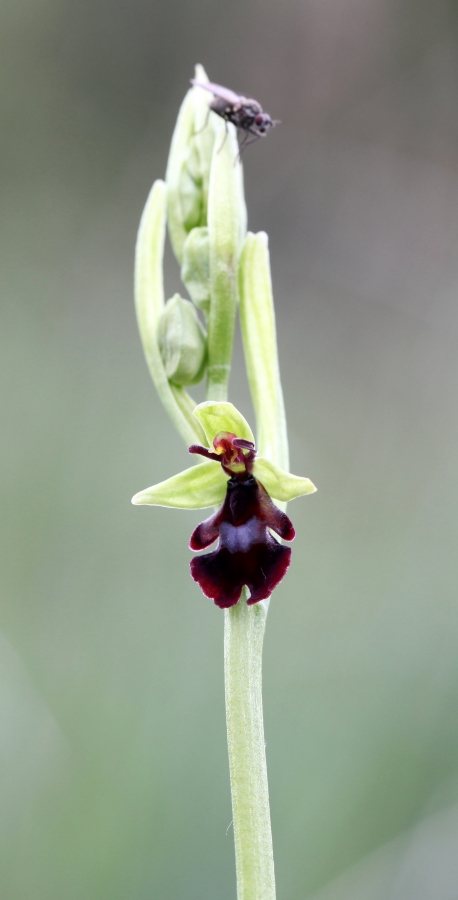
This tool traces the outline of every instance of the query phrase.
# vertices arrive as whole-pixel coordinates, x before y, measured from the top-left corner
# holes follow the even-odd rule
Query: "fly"
[[[268,113],[264,112],[258,101],[244,97],[220,85],[213,83],[203,83],[191,78],[191,84],[205,89],[213,93],[214,97],[209,106],[209,110],[213,111],[227,122],[231,122],[237,129],[245,133],[240,146],[240,156],[245,147],[263,137],[271,127],[279,123],[279,120],[273,120]]]

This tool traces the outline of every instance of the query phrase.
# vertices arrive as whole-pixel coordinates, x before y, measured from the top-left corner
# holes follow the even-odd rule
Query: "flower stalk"
[[[189,89],[177,120],[168,163],[166,182],[155,182],[141,220],[136,250],[135,289],[137,317],[146,360],[161,401],[190,451],[204,461],[135,495],[132,503],[191,509],[217,507],[216,511],[196,528],[191,537],[190,549],[201,551],[218,539],[218,549],[191,559],[191,573],[206,595],[224,610],[224,658],[226,710],[238,900],[276,900],[262,705],[262,647],[270,594],[287,570],[292,551],[277,541],[271,531],[290,542],[294,537],[294,527],[284,512],[287,501],[316,490],[310,479],[289,474],[286,420],[279,371],[267,236],[247,233],[242,171],[235,129],[208,111],[208,98],[201,86]],[[247,421],[227,400],[238,301],[248,380],[256,416],[257,444]],[[178,295],[164,304],[163,261],[166,219],[171,243],[194,307]],[[207,375],[207,401],[197,406],[185,387]],[[202,67],[196,67],[196,80],[202,83],[209,81]],[[205,320],[206,330],[197,318],[197,307]]]
[[[266,601],[248,607],[245,595],[238,604],[225,612],[224,645],[226,714],[236,860],[238,900],[275,900],[275,880],[263,719],[262,694],[262,651],[267,612]]]

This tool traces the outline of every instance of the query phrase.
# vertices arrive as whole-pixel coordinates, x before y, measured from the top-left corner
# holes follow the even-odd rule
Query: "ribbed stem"
[[[244,587],[239,603],[224,612],[224,659],[226,716],[236,862],[237,900],[275,900],[275,882],[262,703],[262,648],[269,601],[262,601],[252,606],[246,605],[247,593]],[[227,400],[227,393],[207,389],[207,400]]]
[[[236,863],[238,900],[275,900],[275,882],[262,708],[262,650],[267,610],[263,602],[247,607],[245,590],[238,604],[225,612],[225,626],[224,641],[226,710]]]

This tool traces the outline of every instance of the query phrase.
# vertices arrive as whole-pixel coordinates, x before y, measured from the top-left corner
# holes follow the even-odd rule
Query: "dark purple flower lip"
[[[192,576],[207,597],[211,598],[221,608],[231,607],[239,601],[244,584],[249,588],[250,596],[247,602],[251,605],[269,597],[273,590],[283,578],[290,564],[291,549],[283,546],[270,533],[269,528],[286,541],[294,540],[295,532],[290,519],[274,504],[264,487],[251,473],[256,452],[253,443],[226,432],[218,435],[214,441],[215,453],[203,447],[191,446],[190,451],[222,463],[223,470],[232,476],[228,480],[226,497],[221,508],[195,528],[190,540],[190,548],[196,551],[204,549],[219,539],[218,549],[192,559],[190,564]]]

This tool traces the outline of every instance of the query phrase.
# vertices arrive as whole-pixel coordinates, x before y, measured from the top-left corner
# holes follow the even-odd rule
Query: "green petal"
[[[253,434],[250,427],[245,419],[232,403],[220,401],[206,401],[196,406],[193,412],[194,415],[202,426],[208,440],[210,446],[212,446],[213,439],[220,432],[230,432],[241,438],[254,442]]]
[[[224,473],[219,463],[209,460],[188,469],[158,484],[137,493],[132,499],[133,505],[149,505],[188,509],[199,509],[221,504],[225,496],[228,478]]]
[[[257,457],[254,463],[253,474],[262,484],[272,498],[281,501],[286,502],[307,494],[315,492],[316,488],[312,482],[307,478],[295,476],[263,457]]]

